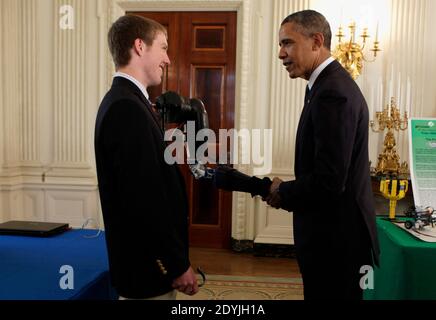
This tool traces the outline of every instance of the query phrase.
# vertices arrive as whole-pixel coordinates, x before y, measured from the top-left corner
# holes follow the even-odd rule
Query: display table
[[[46,238],[20,236],[0,235],[0,300],[55,300],[78,299],[117,299],[116,293],[110,284],[104,231],[100,233],[98,237],[91,237],[97,234],[98,230],[70,230],[62,234]],[[73,284],[73,288],[62,289],[60,283],[63,276],[69,276],[68,284]],[[61,270],[61,266],[69,266],[67,272]]]
[[[374,268],[374,290],[364,290],[364,300],[400,300],[411,299],[436,300],[436,243],[425,242],[416,238],[412,235],[398,227],[392,223],[377,216],[377,229],[381,251],[380,260],[380,268]]]

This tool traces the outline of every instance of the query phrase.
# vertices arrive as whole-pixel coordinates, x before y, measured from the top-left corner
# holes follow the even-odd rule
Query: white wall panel
[[[12,220],[18,220],[23,219],[23,194],[21,189],[13,188],[4,192],[4,209],[2,214],[4,221],[11,219]]]
[[[20,217],[16,218],[27,220],[34,221],[45,221],[44,193],[42,190],[32,190],[27,189],[22,191],[23,197],[23,211]]]
[[[266,207],[262,206],[265,208],[260,209],[257,218],[255,243],[267,243],[271,244],[275,243],[280,244],[294,244],[294,240],[292,230],[292,214],[283,211],[279,211],[271,207]],[[260,199],[256,200],[260,202]]]
[[[86,221],[86,220],[91,218],[98,222],[99,218],[97,212],[97,199],[96,194],[92,192],[72,190],[61,190],[46,190],[45,194],[46,200],[46,220],[51,221],[68,222],[75,227],[81,227]]]

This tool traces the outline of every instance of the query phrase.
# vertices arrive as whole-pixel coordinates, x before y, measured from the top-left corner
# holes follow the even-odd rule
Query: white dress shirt
[[[329,64],[335,60],[333,57],[330,57],[327,59],[316,68],[311,75],[308,84],[309,89],[310,91],[314,83],[319,75]]]

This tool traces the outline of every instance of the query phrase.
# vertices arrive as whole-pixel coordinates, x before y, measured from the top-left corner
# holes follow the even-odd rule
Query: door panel
[[[198,26],[198,25],[193,28],[194,33],[193,50],[199,51],[200,50],[208,51],[219,50],[225,50],[225,33],[226,31],[224,26]]]
[[[187,97],[195,97],[200,99],[204,102],[209,118],[209,126],[215,133],[217,141],[219,137],[219,129],[230,129],[234,127],[235,73],[236,47],[236,12],[135,12],[135,14],[151,18],[163,24],[168,29],[169,56],[171,63],[165,74],[163,83],[159,86],[148,90],[152,101],[163,92],[170,90]],[[230,248],[231,226],[232,198],[231,193],[217,190],[210,182],[194,180],[187,165],[181,165],[187,188],[190,205],[190,242],[191,246],[226,248]],[[216,144],[211,144],[210,147],[219,148],[218,140]],[[215,150],[217,158],[219,153]]]
[[[225,80],[225,67],[221,66],[192,66],[192,79],[191,88],[193,97],[201,97],[207,109],[209,120],[209,126],[215,133],[217,137],[221,126],[221,116],[223,113],[224,107],[223,92]]]

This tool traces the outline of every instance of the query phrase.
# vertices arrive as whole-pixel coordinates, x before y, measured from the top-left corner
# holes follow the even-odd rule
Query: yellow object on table
[[[382,179],[380,182],[380,191],[386,199],[390,200],[389,213],[389,219],[395,219],[395,212],[397,201],[404,198],[408,189],[408,180],[386,179]],[[399,189],[397,194],[398,185],[399,183]],[[390,183],[391,187],[389,189]]]

